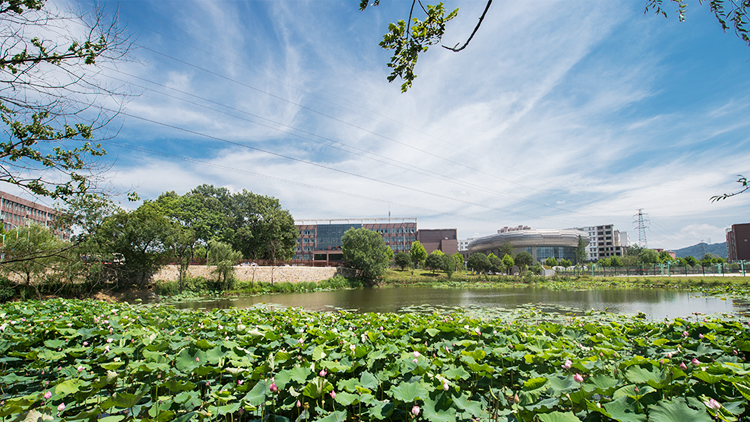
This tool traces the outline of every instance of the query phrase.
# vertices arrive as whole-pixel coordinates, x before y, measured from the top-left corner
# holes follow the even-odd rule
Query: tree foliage
[[[427,253],[424,247],[420,241],[414,241],[411,246],[409,254],[410,252],[411,261],[415,263],[415,266],[425,261],[427,257]]]
[[[209,242],[208,265],[216,267],[212,272],[217,275],[217,284],[220,290],[227,290],[232,288],[234,279],[233,275],[234,271],[234,267],[242,257],[241,253],[232,249],[231,245],[214,240]]]
[[[560,265],[555,257],[548,257],[545,261],[545,265],[552,267]]]
[[[405,270],[407,266],[408,267],[411,262],[411,259],[409,254],[405,252],[401,251],[395,255],[395,256],[394,260],[396,265],[399,267],[403,270]]]
[[[510,274],[515,264],[515,262],[512,256],[510,255],[504,255],[502,259],[503,264],[507,270],[508,274]]]
[[[469,256],[467,263],[467,267],[473,271],[480,273],[485,272],[489,270],[491,265],[487,255],[480,252],[476,252]]]
[[[96,158],[105,154],[105,150],[94,141],[96,133],[106,125],[117,112],[96,105],[113,100],[119,103],[125,96],[97,82],[96,74],[101,71],[100,65],[120,60],[128,53],[129,42],[118,25],[117,18],[107,19],[101,9],[88,14],[75,14],[57,11],[44,0],[1,0],[0,6],[0,116],[7,138],[0,142],[0,181],[20,186],[38,195],[68,200],[75,196],[87,193],[96,180],[101,170],[95,163]]]
[[[344,262],[347,266],[356,270],[357,275],[369,282],[381,277],[390,264],[390,248],[386,246],[382,237],[377,233],[365,228],[356,229],[352,228],[345,232],[342,238],[342,250]]]
[[[45,274],[60,256],[64,248],[49,229],[39,224],[31,224],[27,226],[16,227],[3,235],[2,251],[4,255],[4,261],[2,267],[3,272],[15,274],[24,280],[27,286],[31,285],[32,280],[36,280]]]
[[[529,266],[533,263],[533,257],[530,253],[526,251],[522,251],[517,254],[515,258],[515,263],[519,268],[520,272],[526,271]]]
[[[425,267],[432,270],[433,275],[437,271],[444,270],[444,262],[442,258],[445,255],[441,253],[435,253],[439,251],[434,251],[428,255],[425,261]]]
[[[507,241],[503,243],[499,249],[499,256],[500,258],[504,258],[506,256],[514,257],[514,249],[511,243]]]

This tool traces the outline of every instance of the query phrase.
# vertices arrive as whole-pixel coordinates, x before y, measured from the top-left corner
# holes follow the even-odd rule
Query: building
[[[589,242],[588,232],[577,229],[564,229],[560,230],[550,229],[531,229],[523,225],[522,228],[502,229],[496,234],[475,239],[469,245],[469,255],[478,252],[487,254],[492,253],[500,257],[500,248],[506,243],[510,243],[515,253],[526,251],[532,255],[534,262],[543,262],[548,258],[553,257],[558,260],[565,259],[577,264],[576,253],[580,237],[586,246]]]
[[[417,231],[417,239],[423,246],[429,255],[436,250],[439,250],[448,255],[452,255],[459,251],[458,250],[457,229],[453,228],[454,229],[425,229]]]
[[[729,262],[740,261],[750,261],[750,223],[746,224],[735,224],[725,230],[726,234],[727,256]]]
[[[295,222],[299,233],[295,250],[294,260],[301,261],[310,261],[322,263],[339,263],[343,261],[343,255],[341,251],[342,239],[344,233],[351,228],[357,229],[366,228],[381,234],[385,242],[395,253],[403,251],[408,253],[413,242],[417,240],[417,218],[389,218],[385,219],[369,218],[354,219],[300,220]]]
[[[626,255],[630,242],[627,232],[621,232],[615,229],[613,225],[602,225],[598,226],[593,226],[578,228],[578,230],[587,232],[591,241],[586,248],[587,256],[587,261],[597,261],[600,259],[616,256],[622,257]]]
[[[52,208],[0,191],[0,219],[5,230],[8,231],[20,226],[25,226],[32,223],[40,224],[51,229],[59,213]],[[52,231],[60,240],[69,240],[71,235],[71,230],[59,230],[56,229]]]

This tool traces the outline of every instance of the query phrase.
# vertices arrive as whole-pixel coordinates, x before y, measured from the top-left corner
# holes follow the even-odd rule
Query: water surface
[[[276,304],[288,307],[299,307],[313,311],[340,309],[355,310],[359,312],[398,312],[405,308],[417,305],[428,305],[442,307],[461,307],[474,306],[513,309],[526,304],[543,304],[547,310],[570,308],[582,310],[604,310],[617,313],[634,314],[642,312],[652,319],[686,317],[694,313],[735,313],[746,310],[747,304],[693,292],[663,289],[627,289],[563,291],[540,288],[521,288],[463,289],[420,287],[397,287],[304,293],[250,296],[183,302],[176,304],[177,308],[247,308],[261,303]]]

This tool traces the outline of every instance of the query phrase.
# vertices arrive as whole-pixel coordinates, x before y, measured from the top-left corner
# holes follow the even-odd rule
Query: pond
[[[567,312],[569,307],[581,310],[604,310],[617,313],[634,314],[642,311],[651,319],[686,317],[694,313],[738,313],[747,309],[747,303],[686,291],[662,289],[569,290],[565,291],[540,288],[491,288],[463,289],[420,287],[396,287],[366,289],[237,297],[183,302],[174,305],[178,308],[245,308],[264,303],[281,305],[287,307],[299,307],[313,311],[329,311],[335,309],[354,310],[360,312],[399,312],[413,306],[426,305],[441,307],[487,307],[511,309],[530,304],[543,304],[544,310],[551,312]]]

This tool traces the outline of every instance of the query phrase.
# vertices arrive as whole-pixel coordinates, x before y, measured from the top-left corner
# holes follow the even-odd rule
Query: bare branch
[[[481,25],[491,5],[493,0],[488,0],[484,10],[478,21],[478,22],[470,36],[460,48],[457,48],[459,44],[458,42],[454,47],[450,47],[443,45],[441,46],[448,50],[455,52],[459,52],[466,48],[473,38],[477,32]]]

